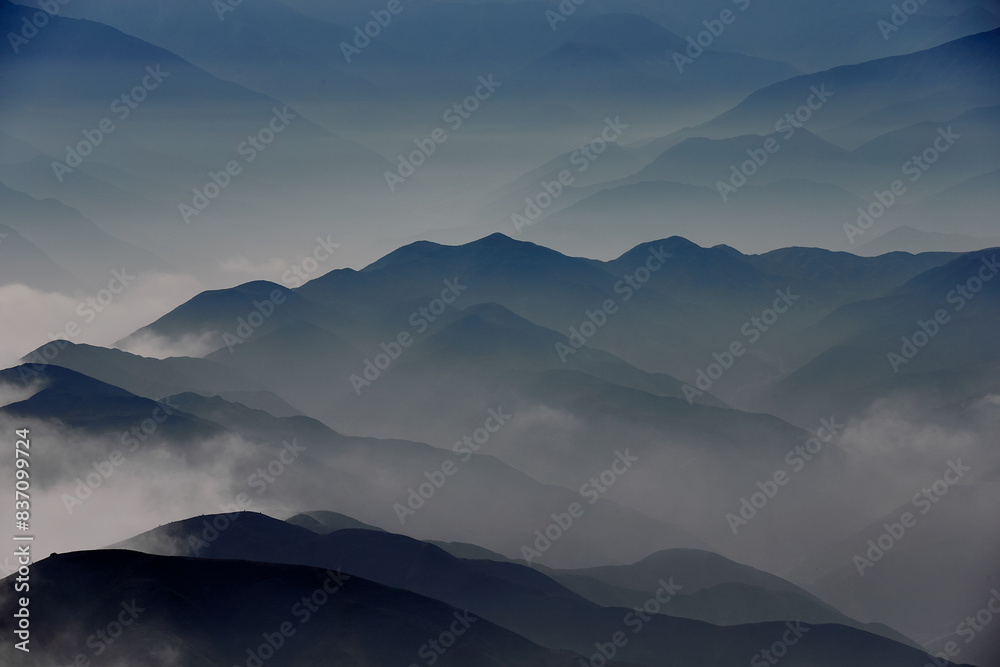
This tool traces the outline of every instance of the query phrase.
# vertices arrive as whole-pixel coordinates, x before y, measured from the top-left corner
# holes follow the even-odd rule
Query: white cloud
[[[81,300],[60,293],[44,292],[19,284],[0,286],[0,357],[0,368],[15,366],[21,357],[54,339],[64,339],[79,343],[108,346],[161,316],[199,293],[203,288],[197,280],[187,275],[150,273],[140,274],[110,300],[87,302],[87,298],[98,299],[99,293]]]
[[[140,356],[161,359],[182,356],[200,358],[219,348],[219,336],[214,332],[206,332],[200,335],[189,334],[177,339],[171,339],[148,332],[144,332],[130,337],[119,346],[122,350]]]

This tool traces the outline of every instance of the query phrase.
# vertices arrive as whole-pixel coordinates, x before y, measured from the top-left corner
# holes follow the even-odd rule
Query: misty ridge
[[[0,496],[9,498],[10,544],[0,555],[0,664],[14,666],[643,666],[720,665],[987,667],[1000,663],[1000,397],[999,52],[1000,6],[980,0],[797,2],[594,0],[138,0],[0,0]]]

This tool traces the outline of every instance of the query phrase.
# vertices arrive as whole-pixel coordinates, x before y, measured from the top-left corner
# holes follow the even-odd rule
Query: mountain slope
[[[163,261],[147,251],[124,242],[100,228],[77,211],[54,200],[39,200],[0,184],[0,223],[12,228],[71,273],[84,279],[76,288],[92,291],[107,287],[114,270],[137,273],[141,270],[163,270],[168,267]]]
[[[153,400],[190,391],[208,396],[219,396],[251,407],[265,410],[276,416],[291,416],[300,413],[261,385],[256,385],[247,377],[219,364],[206,360],[188,357],[174,357],[163,359],[144,357],[119,350],[63,341],[54,341],[59,348],[58,357],[46,359],[44,346],[22,357],[23,362],[30,363],[45,360]]]
[[[551,577],[568,588],[591,600],[607,606],[633,606],[642,604],[648,595],[644,592],[656,586],[663,573],[667,573],[678,582],[685,582],[683,591],[671,602],[669,615],[703,620],[719,625],[730,625],[793,618],[814,624],[833,623],[854,627],[909,644],[913,642],[890,628],[862,624],[848,617],[805,590],[771,574],[733,562],[715,553],[680,549],[653,554],[635,564],[624,566],[609,566],[576,570],[556,570],[548,573]]]
[[[833,96],[810,123],[811,130],[844,146],[856,146],[882,133],[934,117],[953,117],[972,108],[997,104],[1000,100],[997,90],[997,41],[1000,31],[993,30],[955,40],[940,46],[910,54],[839,67],[822,72],[791,78],[756,91],[732,109],[697,128],[706,136],[731,136],[750,133],[761,134],[772,130],[776,119],[805,103],[812,87],[826,86]],[[889,108],[902,110],[906,113],[885,114],[880,122],[838,129],[861,118]]]
[[[628,617],[628,609],[596,608],[545,577],[521,565],[457,559],[432,546],[384,533],[346,529],[322,536],[262,516],[244,513],[235,516],[231,526],[201,552],[204,558],[244,558],[248,556],[267,561],[317,565],[421,593],[471,611],[475,615],[523,633],[546,646],[572,649],[574,645],[585,654],[592,645],[592,638],[613,634]],[[635,636],[615,654],[622,659],[647,665],[675,665],[685,655],[689,661],[704,652],[699,647],[714,645],[722,647],[723,654],[715,658],[700,657],[700,661],[722,664],[754,646],[751,642],[743,647],[744,628],[724,629],[691,621],[657,616],[646,622],[658,631]],[[154,544],[157,533],[165,546],[184,542],[187,535],[198,532],[202,518],[168,526],[136,538],[136,544]],[[836,640],[858,645],[878,645],[873,636],[836,626],[806,629],[821,636],[817,642]],[[811,660],[820,660],[821,654],[814,645]],[[898,661],[911,650],[898,648]],[[661,595],[672,596],[673,590],[660,590]],[[866,661],[864,653],[858,653],[856,660]],[[669,601],[662,606],[669,611]]]
[[[27,240],[14,229],[5,225],[0,225],[0,280],[0,285],[19,283],[35,289],[46,291],[72,292],[78,280],[55,262],[39,248]]]
[[[270,654],[269,664],[287,667],[305,667],[321,660],[348,665],[381,665],[407,664],[422,650],[430,654],[429,642],[454,628],[461,629],[462,641],[438,657],[441,665],[492,664],[513,667],[571,667],[579,659],[571,654],[547,651],[482,619],[472,619],[459,610],[421,596],[317,568],[151,556],[125,551],[91,551],[52,556],[33,567],[32,601],[51,610],[34,628],[32,639],[37,642],[28,659],[17,657],[22,664],[43,665],[57,656],[78,655],[88,638],[112,659],[155,667],[182,664],[194,667],[251,662]],[[130,624],[117,640],[96,643],[94,624],[106,628],[118,618]],[[13,577],[3,580],[4,627],[10,630],[13,613]],[[16,659],[9,630],[0,647],[4,661]],[[279,636],[268,645],[266,635]],[[465,618],[465,626],[455,620]]]
[[[232,238],[253,229],[255,240],[294,257],[303,238],[271,223],[276,219],[296,220],[294,227],[313,244],[318,233],[331,234],[331,216],[318,211],[354,212],[359,198],[366,197],[371,215],[383,204],[367,195],[384,187],[383,171],[389,164],[381,156],[314,123],[276,99],[213,76],[171,52],[100,23],[56,16],[3,67],[9,93],[0,100],[0,118],[5,132],[39,149],[41,163],[28,180],[10,182],[36,198],[56,197],[116,234],[133,241],[146,235],[168,263],[218,272],[219,258],[232,255]],[[54,170],[51,162],[72,160],[66,146],[86,142],[83,131],[93,136],[103,119],[108,119],[98,144],[72,171]],[[18,32],[31,11],[5,2],[0,22],[2,33]],[[108,183],[109,199],[94,197],[73,181],[80,175]],[[217,177],[224,185],[216,197],[200,199],[194,191],[201,191]],[[184,5],[208,15],[210,27],[220,25],[212,7],[188,1]],[[127,97],[138,86],[141,104]],[[139,207],[136,199],[148,201],[152,206]],[[165,3],[166,11],[179,3]]]
[[[896,392],[935,390],[932,385],[917,379],[923,374],[959,372],[958,384],[967,386],[944,400],[950,403],[959,396],[975,397],[974,392],[989,391],[990,381],[983,385],[977,378],[981,371],[995,363],[996,349],[992,342],[981,338],[982,327],[996,327],[998,292],[994,268],[997,249],[988,249],[963,254],[944,265],[929,269],[885,296],[862,300],[840,308],[828,316],[807,334],[812,348],[811,360],[773,384],[771,398],[773,409],[787,415],[802,414],[818,402],[848,413],[861,411],[877,398]],[[933,320],[941,312],[940,320],[924,326],[936,334],[917,348],[911,340],[917,331],[917,340],[926,335],[919,323]]]

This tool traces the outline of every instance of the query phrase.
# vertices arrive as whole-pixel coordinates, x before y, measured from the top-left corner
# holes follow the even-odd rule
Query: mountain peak
[[[471,247],[475,247],[479,246],[488,247],[513,247],[520,244],[529,245],[535,245],[527,242],[517,240],[500,232],[496,232],[487,236],[464,245]]]
[[[44,383],[44,391],[53,394],[83,396],[94,398],[134,398],[133,394],[117,387],[69,369],[51,364],[43,365],[32,363],[26,363],[19,366],[0,371],[0,383],[15,385],[22,383],[26,385],[36,380]]]
[[[663,248],[664,252],[672,254],[681,254],[688,255],[706,250],[704,248],[689,240],[679,235],[674,235],[666,238],[642,243],[629,250],[618,257],[616,261],[632,257],[638,254],[648,252],[650,248]]]
[[[497,232],[481,238],[461,245],[445,245],[428,241],[418,241],[402,247],[388,254],[364,268],[363,272],[386,269],[390,267],[397,267],[412,263],[428,263],[432,264],[444,262],[454,266],[459,259],[479,265],[501,255],[523,254],[527,253],[542,254],[554,257],[565,257],[557,252],[533,243],[514,239],[502,233]]]

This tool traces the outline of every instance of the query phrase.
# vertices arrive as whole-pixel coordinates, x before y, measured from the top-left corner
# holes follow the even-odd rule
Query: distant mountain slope
[[[960,0],[939,7],[937,12],[920,11],[906,14],[907,21],[900,26],[896,25],[900,20],[893,7],[861,0],[850,0],[827,7],[808,6],[791,0],[779,0],[762,11],[749,12],[742,30],[734,31],[727,44],[731,48],[759,56],[784,60],[806,71],[815,71],[909,53],[933,47],[962,37],[998,27],[1000,23],[994,9],[972,0]],[[772,39],[767,40],[754,39],[755,35],[770,27]]]
[[[848,617],[805,590],[779,577],[729,560],[715,553],[679,549],[653,554],[632,565],[599,567],[579,570],[557,570],[549,572],[550,576],[563,585],[585,597],[604,605],[629,607],[642,604],[649,589],[667,572],[676,582],[686,582],[684,588],[671,604],[669,615],[703,620],[719,625],[727,625],[793,618],[814,624],[831,622],[858,628],[912,645],[912,641],[888,627],[866,626]],[[603,583],[607,588],[598,587],[595,582]]]
[[[381,528],[369,525],[342,514],[328,511],[311,511],[301,513],[287,519],[288,523],[305,528],[320,534],[325,534],[339,530],[354,529],[381,531]]]
[[[980,236],[994,236],[997,231],[995,212],[1000,195],[1000,169],[965,180],[943,191],[931,195],[921,202],[912,213],[915,218],[923,221],[923,227],[935,227],[942,221],[948,221],[952,230]],[[957,210],[962,214],[956,218],[954,214]]]
[[[45,360],[154,400],[190,391],[210,396],[217,395],[253,408],[263,409],[278,417],[299,414],[297,410],[260,385],[256,385],[246,377],[225,366],[201,359],[185,357],[174,357],[162,360],[135,355],[120,350],[56,340],[59,351],[55,360],[45,357],[45,346],[25,355],[22,361],[29,363]]]
[[[146,235],[166,262],[179,266],[218,271],[219,258],[232,254],[232,239],[253,229],[255,241],[294,256],[303,240],[285,226],[272,224],[275,219],[293,220],[312,245],[320,229],[331,234],[330,216],[316,213],[322,209],[342,211],[385,186],[383,172],[389,164],[381,156],[306,119],[294,106],[210,74],[174,53],[100,23],[70,18],[61,13],[4,64],[7,93],[0,101],[0,122],[5,132],[38,149],[39,157],[10,168],[11,176],[30,168],[32,177],[9,182],[35,198],[55,197],[129,241]],[[106,117],[110,129],[72,171],[53,170],[52,161],[73,161],[66,146],[80,144]],[[165,12],[181,6],[200,13],[209,29],[229,30],[238,19],[220,22],[212,6],[187,1],[163,4]],[[0,22],[2,34],[18,33],[32,11],[4,1]],[[233,161],[235,173],[217,177],[226,184],[215,198],[199,199],[194,192],[214,183],[209,174],[224,172]],[[95,197],[73,181],[79,176],[105,183],[105,197]],[[220,46],[209,36],[191,32],[189,24],[177,33],[209,48]],[[121,99],[138,85],[143,100],[132,109]],[[368,211],[374,213],[379,201],[368,198]],[[262,133],[267,142],[255,138]]]
[[[752,134],[723,139],[689,138],[663,151],[654,161],[626,180],[626,182],[669,181],[714,187],[718,181],[728,182],[732,177],[731,165],[745,161],[750,151],[759,151],[769,137],[779,147],[773,155],[766,155],[766,165],[759,167],[759,175],[753,174],[755,182],[771,182],[782,179],[799,178],[830,182],[836,181],[847,165],[853,165],[852,154],[800,127],[790,137],[785,133],[776,132],[773,124],[763,136]]]
[[[663,181],[648,181],[622,185],[604,184],[573,192],[531,226],[524,229],[523,239],[557,248],[568,254],[605,257],[622,252],[650,238],[681,235],[707,248],[724,243],[750,254],[769,251],[775,247],[774,238],[781,238],[781,244],[817,248],[842,249],[849,246],[842,227],[846,219],[844,212],[854,211],[865,203],[863,199],[839,186],[797,178],[788,179],[751,181],[724,201],[714,180],[710,185],[693,185]],[[716,164],[715,178],[725,181],[731,176],[732,160]],[[745,153],[733,158],[746,158]]]
[[[997,351],[993,341],[982,338],[982,330],[996,326],[1000,286],[993,271],[997,248],[965,253],[942,266],[930,269],[913,278],[890,294],[841,307],[807,333],[812,360],[776,382],[770,390],[773,409],[784,415],[806,414],[810,405],[823,404],[847,413],[860,411],[878,397],[896,393],[935,396],[938,392],[931,383],[920,380],[956,373],[949,383],[954,393],[933,398],[936,408],[942,398],[949,404],[962,400],[975,400],[997,385],[987,370],[996,363]],[[925,326],[936,334],[918,349],[911,340],[915,333],[925,334],[919,323],[933,319],[940,310],[944,321]],[[969,291],[969,280],[980,287],[978,292]]]
[[[595,16],[571,33],[564,43],[519,72],[512,94],[532,99],[549,98],[565,101],[596,116],[627,112],[632,121],[648,123],[655,118],[655,111],[668,112],[675,122],[690,122],[705,115],[706,110],[723,108],[762,86],[794,76],[799,71],[784,63],[716,50],[704,51],[696,63],[677,65],[674,54],[688,48],[685,39],[638,14],[611,13]]]
[[[785,62],[808,72],[834,66],[911,52],[994,27],[996,10],[973,0],[959,0],[937,8],[936,12],[921,12],[909,17],[904,29],[889,33],[891,39],[884,39],[877,22],[891,17],[891,8],[877,7],[864,0],[852,0],[825,6],[804,5],[793,0],[776,0],[766,6],[753,5],[753,12],[737,13],[739,19],[712,48]],[[556,25],[560,32],[578,29],[595,16],[625,13],[646,17],[682,37],[706,29],[701,22],[718,17],[718,10],[695,3],[652,3],[645,0],[590,0]],[[483,23],[499,23],[505,18],[526,16],[518,26],[524,30],[536,22],[549,33],[549,22],[537,20],[551,5],[529,1],[482,3],[475,1],[435,0],[414,8],[421,13],[414,18],[413,32],[435,22],[449,27],[468,28],[477,25],[468,18],[483,16]],[[320,0],[282,0],[286,4],[303,13],[348,26],[364,17],[369,7],[359,0],[346,0],[331,7]],[[490,42],[488,33],[473,33],[476,38]],[[766,29],[771,38],[767,40],[756,38]],[[734,4],[730,9],[737,10],[742,4]]]
[[[732,109],[697,128],[704,136],[720,137],[772,131],[776,119],[804,104],[812,86],[825,86],[833,95],[809,123],[811,130],[844,146],[854,147],[882,133],[934,117],[952,117],[976,107],[997,104],[1000,100],[997,61],[997,41],[1000,31],[994,30],[969,36],[923,51],[846,66],[788,79],[756,91]],[[889,108],[900,110],[863,126],[844,127],[861,118]]]
[[[277,2],[250,3],[236,11],[236,6],[209,6],[189,0],[171,1],[143,0],[123,6],[113,0],[101,0],[77,7],[67,6],[59,14],[102,23],[171,51],[218,77],[290,102],[309,98],[344,99],[370,98],[376,90],[375,86],[346,69],[339,43],[353,38],[350,28],[311,20]],[[289,68],[298,71],[299,77],[287,76]]]
[[[902,225],[857,247],[857,254],[868,256],[877,256],[893,252],[907,252],[913,254],[933,252],[968,252],[993,247],[1000,247],[1000,237],[984,238],[962,234],[953,234],[925,231]]]
[[[848,613],[861,618],[895,618],[900,630],[924,643],[955,638],[956,626],[971,613],[967,607],[974,601],[985,605],[1000,575],[995,555],[1000,547],[1000,540],[996,533],[977,529],[1000,499],[1000,485],[992,483],[954,485],[934,504],[924,496],[892,510],[856,534],[836,542],[801,564],[791,576]],[[985,665],[997,656],[1000,637],[995,627],[985,626],[986,633],[979,637],[975,646],[964,646],[966,637],[958,639],[963,659]],[[887,538],[880,537],[908,510],[917,522],[906,530],[905,539],[895,540],[891,549],[879,555],[878,540],[884,545]],[[901,582],[905,580],[925,582],[919,592]],[[959,463],[975,471],[976,462],[964,458]],[[921,601],[932,595],[938,603],[927,608]],[[949,464],[942,461],[941,470],[948,469]]]
[[[683,129],[639,147],[614,146],[590,165],[577,153],[555,159],[495,192],[496,199],[479,211],[479,224],[499,226],[522,238],[570,253],[604,258],[649,238],[680,235],[707,246],[724,243],[747,252],[765,251],[793,245],[852,251],[869,237],[905,224],[940,232],[962,232],[989,237],[996,229],[987,216],[997,203],[995,182],[1000,156],[997,107],[972,94],[967,105],[953,109],[886,108],[826,129],[820,121],[838,98],[833,90],[810,84],[798,106],[771,109],[771,122],[757,125],[753,131],[714,132],[712,124]],[[857,145],[830,133],[866,132],[885,125]],[[870,208],[875,213],[867,226],[859,215]],[[897,182],[898,195],[878,195]],[[878,196],[891,203],[879,213]],[[864,229],[849,230],[860,219]],[[566,183],[559,183],[559,169]]]
[[[147,251],[124,242],[100,228],[77,211],[51,199],[40,200],[10,188],[0,182],[0,224],[13,228],[23,237],[42,250],[57,263],[82,280],[75,285],[77,289],[92,292],[105,288],[116,270],[137,274],[142,270],[163,270],[167,268],[165,262]]]
[[[71,293],[75,290],[78,280],[55,262],[39,248],[26,239],[13,228],[0,224],[0,285],[19,283],[35,289]]]
[[[0,413],[21,419],[52,420],[92,436],[113,436],[117,445],[119,435],[127,435],[132,427],[161,412],[171,416],[159,422],[157,430],[160,437],[183,443],[215,437],[222,433],[222,429],[217,425],[189,414],[175,411],[168,405],[137,396],[117,387],[55,365],[26,364],[18,367],[0,371],[0,383],[17,387],[35,387],[38,391],[28,398],[0,408]]]

